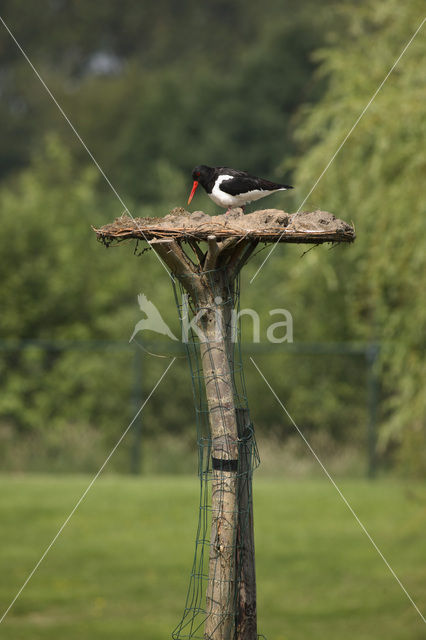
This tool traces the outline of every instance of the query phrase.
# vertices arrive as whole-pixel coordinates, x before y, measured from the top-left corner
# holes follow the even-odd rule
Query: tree
[[[382,419],[381,444],[383,449],[399,442],[399,457],[410,471],[426,471],[425,449],[426,437],[424,418],[426,407],[424,388],[426,378],[425,349],[426,310],[421,294],[426,288],[426,194],[422,188],[426,167],[426,125],[423,108],[426,98],[424,79],[425,39],[418,35],[312,194],[307,205],[319,204],[355,221],[358,239],[354,248],[347,252],[344,260],[322,255],[319,260],[321,270],[332,268],[341,325],[346,327],[347,338],[381,342],[381,377],[385,401]],[[298,135],[301,152],[295,181],[301,188],[301,196],[308,192],[336,150],[410,38],[421,22],[423,5],[418,1],[403,4],[391,0],[385,3],[369,2],[346,7],[343,13],[346,25],[342,36],[334,32],[332,43],[317,54],[320,65],[319,76],[329,84],[327,90],[318,103],[306,108],[301,118]]]

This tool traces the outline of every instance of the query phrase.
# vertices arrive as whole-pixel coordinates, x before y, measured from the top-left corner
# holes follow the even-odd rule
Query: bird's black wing
[[[259,178],[246,174],[244,175],[242,171],[239,175],[232,176],[232,179],[224,180],[220,185],[219,189],[231,195],[237,195],[249,192],[255,190],[259,190],[272,191],[280,189],[288,189],[292,188],[291,186],[277,183],[261,178]]]

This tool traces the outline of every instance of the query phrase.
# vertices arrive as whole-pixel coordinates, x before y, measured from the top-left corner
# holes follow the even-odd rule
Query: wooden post
[[[194,250],[201,263],[199,270],[175,240],[169,238],[152,240],[150,244],[179,280],[190,296],[195,313],[201,312],[198,324],[200,331],[200,354],[204,377],[212,446],[211,529],[208,578],[206,593],[206,619],[204,633],[204,640],[256,640],[256,602],[253,525],[251,498],[250,444],[246,439],[248,411],[236,413],[235,400],[231,314],[235,278],[257,245],[257,241],[229,237],[219,244],[214,235],[208,237],[208,249],[206,254]],[[247,534],[251,539],[245,540]]]
[[[236,563],[235,549],[238,514],[237,490],[238,450],[238,433],[234,397],[233,379],[227,334],[230,329],[226,324],[224,308],[219,301],[225,301],[228,294],[222,276],[218,275],[211,284],[211,303],[202,319],[205,341],[200,342],[200,350],[206,391],[212,446],[211,533],[209,559],[209,576],[206,595],[206,609],[205,640],[230,640],[233,636],[235,620],[235,597]]]
[[[237,420],[239,439],[239,480],[238,495],[239,513],[237,533],[237,564],[239,572],[238,577],[237,600],[237,616],[236,637],[240,640],[257,640],[257,611],[256,588],[254,531],[252,488],[252,479],[253,433],[248,409],[237,409]]]

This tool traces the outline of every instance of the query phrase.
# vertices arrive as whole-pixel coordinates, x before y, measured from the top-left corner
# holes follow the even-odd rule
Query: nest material
[[[202,240],[207,241],[208,236],[214,236],[219,240],[232,237],[251,239],[264,242],[320,243],[327,242],[352,242],[355,238],[355,231],[353,227],[326,211],[302,212],[291,214],[275,209],[265,209],[246,214],[239,208],[233,210],[229,213],[212,217],[201,211],[191,213],[182,208],[177,208],[163,218],[137,218],[133,219],[125,214],[113,222],[95,230],[98,239],[106,244],[132,238],[146,241],[163,238],[171,238],[181,241]]]

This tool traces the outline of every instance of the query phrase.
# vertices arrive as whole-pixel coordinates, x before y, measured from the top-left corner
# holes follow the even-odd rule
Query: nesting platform
[[[246,214],[239,208],[233,209],[230,213],[214,216],[208,215],[201,211],[189,212],[182,208],[176,208],[163,218],[137,218],[133,219],[125,214],[111,223],[94,230],[99,240],[107,245],[115,241],[120,241],[132,238],[149,241],[156,239],[169,238],[179,241],[207,241],[208,236],[214,236],[219,241],[229,238],[234,238],[264,242],[308,243],[318,244],[328,242],[353,242],[355,238],[355,231],[353,227],[327,211],[301,212],[290,214],[278,209],[265,209]]]

